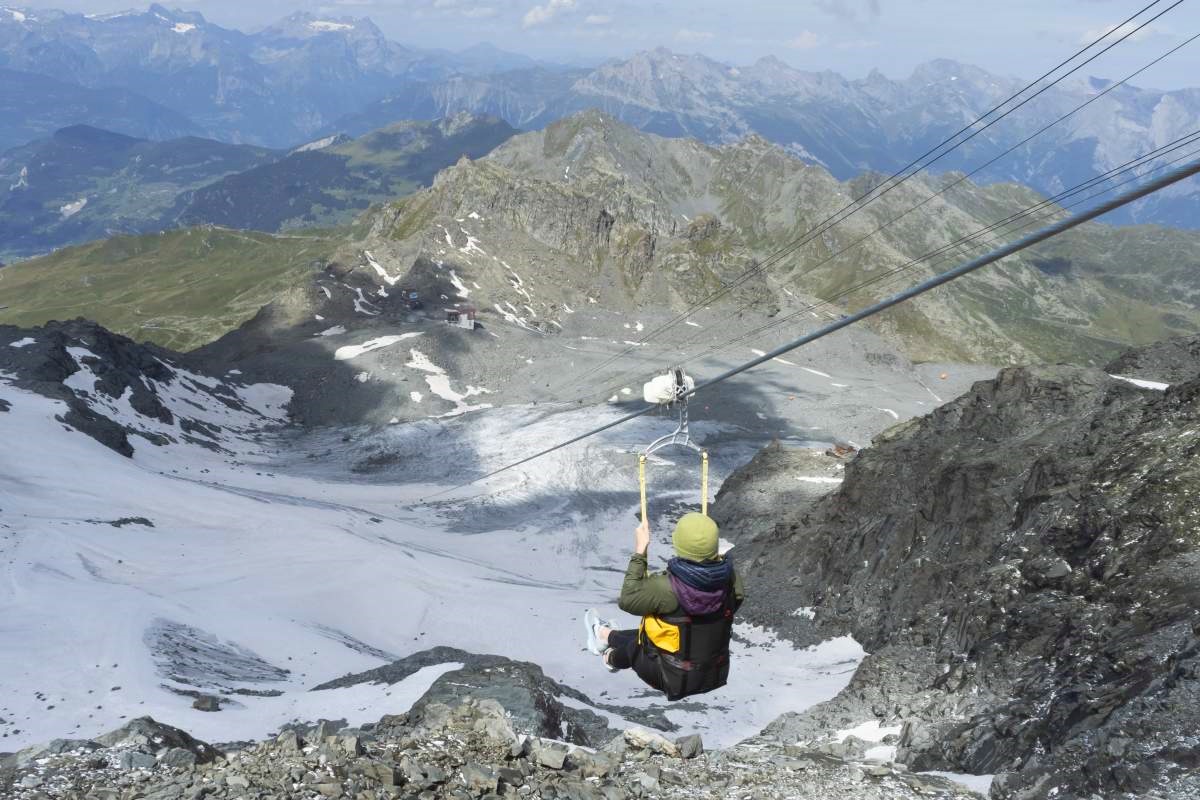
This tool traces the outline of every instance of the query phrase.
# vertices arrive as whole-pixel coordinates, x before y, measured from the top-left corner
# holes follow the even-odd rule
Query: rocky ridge
[[[712,144],[730,143],[754,133],[812,164],[822,165],[843,181],[869,169],[891,174],[922,155],[935,143],[1019,91],[1025,81],[943,58],[920,65],[908,77],[890,78],[877,70],[855,81],[829,70],[817,72],[795,69],[773,55],[737,66],[697,54],[678,53],[659,46],[590,70],[526,69],[495,74],[410,82],[343,120],[338,129],[362,130],[396,119],[469,111],[496,114],[523,129],[538,129],[589,108],[602,110],[643,131],[673,137],[694,137]],[[1053,122],[1066,111],[1094,98],[1089,105],[981,172],[981,182],[1020,180],[1043,192],[1053,193],[1195,129],[1200,109],[1195,88],[1167,91],[1125,85],[1097,98],[1113,81],[1099,78],[1069,78],[1022,107],[1020,113],[982,133],[934,164],[934,171],[971,170]],[[1121,220],[1195,227],[1197,192],[1189,186],[1139,203]]]
[[[179,363],[179,354],[150,344],[139,345],[94,323],[81,319],[62,323],[55,322],[31,332],[10,326],[0,326],[0,374],[14,385],[65,404],[59,420],[122,455],[132,457],[136,447],[188,443],[219,452],[232,445],[230,437],[261,435],[258,431],[276,426],[285,419],[284,396],[264,405],[261,400],[244,393],[246,386],[231,375],[228,383],[189,371]]]
[[[756,800],[803,797],[860,798],[979,797],[940,777],[910,774],[901,767],[847,761],[816,750],[758,743],[707,753],[696,735],[673,741],[637,728],[623,731],[599,748],[578,747],[561,741],[517,733],[503,707],[494,701],[469,699],[450,706],[438,703],[355,729],[330,721],[287,728],[272,739],[217,748],[195,740],[182,731],[142,718],[97,740],[61,740],[5,758],[0,769],[0,788],[14,800],[95,798],[99,800],[202,798],[326,798],[477,798],[528,797],[573,800],[616,800],[629,797],[698,798],[744,797]]]
[[[904,726],[896,758],[913,768],[996,774],[993,798],[1128,796],[1192,797],[1197,790],[1198,601],[1195,577],[1199,559],[1196,454],[1200,424],[1200,365],[1194,338],[1126,355],[1108,371],[1148,363],[1179,380],[1164,391],[1140,387],[1100,370],[1064,366],[1008,369],[925,417],[895,426],[846,465],[844,484],[818,500],[777,507],[773,518],[738,516],[750,491],[787,485],[790,465],[778,459],[755,459],[718,497],[713,511],[736,541],[750,581],[770,588],[747,614],[762,622],[786,617],[802,607],[821,636],[849,632],[872,654],[841,696],[804,714],[784,716],[769,731],[787,741],[807,739],[834,724],[868,713],[883,722]]]
[[[678,309],[704,299],[826,219],[873,185],[873,175],[845,183],[756,136],[719,149],[693,140],[667,139],[639,132],[599,112],[585,112],[508,141],[483,159],[462,162],[440,174],[430,189],[386,207],[372,218],[371,249],[403,264],[420,261],[418,272],[451,283],[448,271],[479,285],[486,315],[499,306],[502,318],[550,330],[563,323],[563,303],[576,308],[583,296],[610,308],[660,306]],[[1064,236],[1050,249],[1033,249],[962,283],[883,315],[875,325],[919,360],[956,359],[1008,363],[1067,360],[1099,364],[1118,354],[1122,342],[1135,344],[1195,330],[1195,287],[1177,266],[1200,258],[1200,239],[1186,232],[1124,231],[1097,224]],[[816,310],[828,315],[864,305],[977,252],[965,247],[913,267],[909,262],[1039,200],[1031,191],[1012,184],[985,187],[946,178],[915,178],[737,287],[724,302],[765,317],[787,316],[793,330],[814,317],[804,309],[818,298],[845,296]],[[881,271],[907,267],[897,279],[878,281]],[[459,290],[444,292],[450,300],[467,297]],[[540,290],[534,302],[521,291]]]

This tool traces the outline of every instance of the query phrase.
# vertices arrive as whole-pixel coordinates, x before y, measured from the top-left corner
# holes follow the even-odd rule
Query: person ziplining
[[[620,610],[643,617],[637,629],[618,630],[613,623],[601,620],[597,611],[590,608],[584,615],[589,650],[600,657],[608,671],[631,669],[650,686],[665,693],[669,701],[708,692],[726,685],[730,668],[729,645],[734,617],[745,597],[742,582],[730,559],[719,555],[719,526],[707,514],[708,454],[691,441],[688,426],[687,395],[695,383],[678,368],[646,384],[644,391],[646,402],[679,409],[679,425],[674,432],[653,442],[639,457],[639,478],[641,494],[641,523],[635,531],[635,542],[618,601]],[[701,453],[701,511],[686,514],[678,520],[671,539],[676,556],[669,560],[666,572],[649,572],[648,558],[650,539],[645,468],[648,456],[667,446],[684,447]]]
[[[635,546],[623,582],[618,603],[620,610],[643,617],[638,629],[618,630],[612,622],[602,621],[596,611],[590,608],[585,615],[590,650],[601,657],[605,667],[613,672],[630,668],[650,686],[665,693],[669,701],[711,691],[726,685],[730,668],[729,644],[735,614],[745,598],[744,586],[731,561],[718,554],[719,532],[717,524],[708,516],[694,511],[681,517],[671,537],[675,553],[665,572],[649,572],[648,559],[650,528],[644,520],[635,531]]]

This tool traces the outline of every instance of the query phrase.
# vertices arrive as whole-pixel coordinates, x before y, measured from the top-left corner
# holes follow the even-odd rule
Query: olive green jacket
[[[640,616],[674,614],[679,608],[679,603],[671,587],[669,576],[664,572],[648,573],[648,561],[646,556],[636,553],[631,556],[624,580],[618,603],[620,609],[628,613]],[[734,588],[735,606],[741,604],[745,597],[741,574],[735,570]]]

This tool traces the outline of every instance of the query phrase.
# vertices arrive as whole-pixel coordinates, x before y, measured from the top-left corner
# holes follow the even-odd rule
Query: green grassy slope
[[[0,323],[35,326],[52,319],[86,317],[137,340],[147,340],[178,350],[189,350],[210,341],[237,327],[286,289],[305,283],[312,271],[322,265],[345,239],[346,231],[313,231],[301,236],[277,236],[220,229],[190,229],[151,235],[119,237],[63,250],[49,256],[0,268],[0,306]]]

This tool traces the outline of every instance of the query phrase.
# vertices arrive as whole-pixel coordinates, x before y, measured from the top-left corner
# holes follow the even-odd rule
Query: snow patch
[[[339,361],[349,360],[369,352],[387,347],[407,339],[421,336],[422,332],[408,332],[403,334],[380,337],[369,340],[360,345],[344,346],[335,351],[334,358]]]
[[[36,343],[35,339],[27,337],[11,343],[8,346],[19,349]]]
[[[342,31],[354,29],[354,25],[350,24],[321,20],[316,20],[308,23],[308,26],[311,30],[321,32]]]
[[[843,482],[843,479],[839,477],[815,476],[797,476],[797,480],[802,482],[818,484],[839,484]]]
[[[529,324],[527,320],[518,314],[516,309],[511,304],[506,302],[507,309],[499,304],[494,304],[495,310],[508,322],[526,330],[536,333],[542,333],[541,331]]]
[[[802,617],[811,620],[815,619],[815,610],[811,607],[801,607],[793,611],[791,615],[795,617]]]
[[[300,146],[291,151],[294,153],[317,151],[325,149],[336,143],[339,137],[338,133]]]
[[[366,299],[361,288],[353,288],[356,294],[354,301],[354,307],[356,312],[371,316],[378,316],[380,313],[371,302]]]
[[[450,281],[455,288],[457,293],[457,296],[464,299],[469,299],[470,295],[470,291],[456,274],[455,270],[451,269],[450,272]]]
[[[1112,378],[1130,383],[1141,388],[1143,388],[1160,391],[1164,391],[1169,388],[1170,384],[1152,381],[1117,375],[1110,375]]]
[[[899,736],[903,726],[882,726],[878,720],[871,720],[847,729],[839,730],[836,735],[836,739],[840,742],[852,736],[866,742],[880,743],[888,736],[892,735]]]
[[[870,760],[888,762],[893,762],[896,757],[897,747],[894,745],[880,745],[875,747],[869,748],[864,751],[864,760]]]
[[[344,334],[348,331],[344,326],[338,325],[327,329],[315,335],[321,337],[325,337]]]
[[[469,232],[464,229],[460,228],[463,234],[467,236],[467,243],[463,247],[458,248],[459,252],[469,256],[470,254],[475,253],[486,256],[488,253],[478,246],[480,240],[472,236]]]
[[[196,25],[195,24],[179,22],[175,24],[172,29],[175,33],[184,34],[196,29]]]
[[[88,203],[88,199],[84,197],[76,201],[64,205],[60,207],[59,211],[61,215],[62,219],[67,219],[77,214],[85,208]]]
[[[463,402],[469,397],[491,393],[489,389],[467,385],[463,393],[458,393],[452,389],[449,377],[442,368],[437,366],[423,353],[415,349],[410,349],[411,360],[404,365],[427,373],[425,380],[432,393],[455,404],[455,409],[439,416],[444,418],[461,415],[469,412],[491,408],[493,404],[483,403],[472,405]]]
[[[364,251],[364,255],[368,263],[383,280],[390,286],[394,286],[402,277],[402,275],[391,276],[375,259],[369,251]]]

